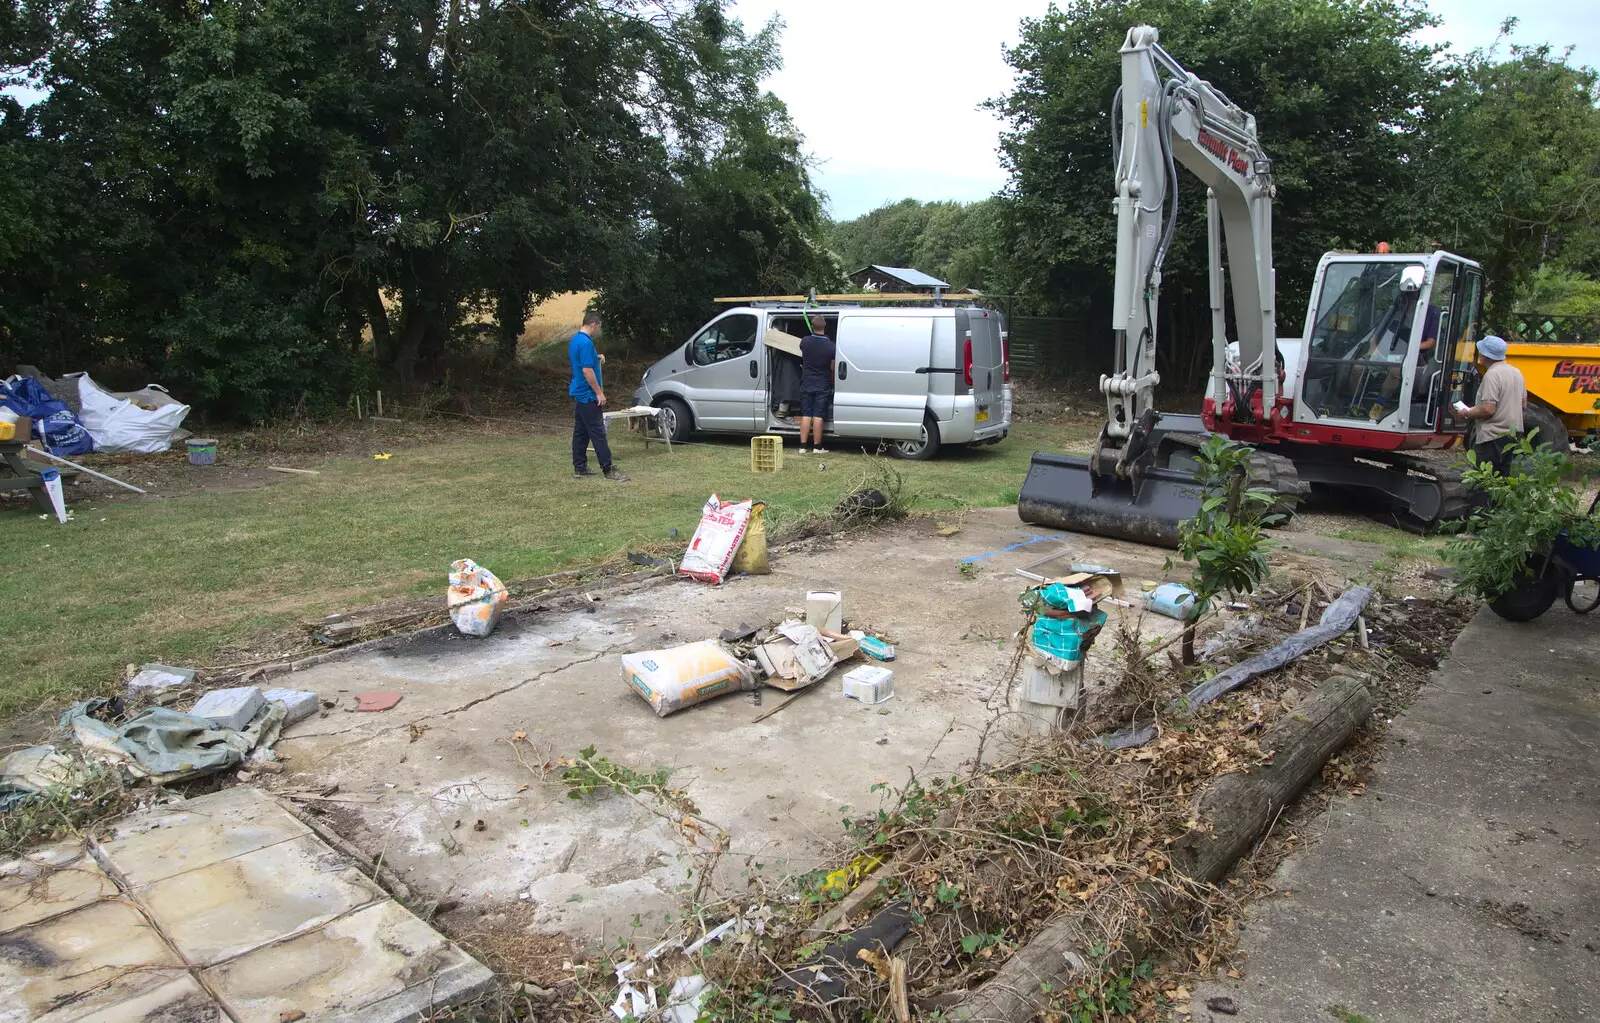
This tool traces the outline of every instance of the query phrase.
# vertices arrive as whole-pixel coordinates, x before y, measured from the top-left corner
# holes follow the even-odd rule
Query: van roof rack
[[[900,293],[880,293],[801,295],[717,297],[715,303],[760,306],[774,306],[793,305],[802,307],[821,304],[830,305],[854,305],[866,302],[930,302],[941,306],[948,298],[970,301],[980,296],[960,294],[952,296],[936,292],[932,294]]]

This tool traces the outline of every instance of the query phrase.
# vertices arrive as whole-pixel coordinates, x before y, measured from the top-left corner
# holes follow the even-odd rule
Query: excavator
[[[1179,526],[1200,508],[1194,449],[1213,433],[1252,445],[1251,480],[1293,500],[1316,490],[1357,495],[1367,507],[1386,507],[1404,524],[1423,529],[1465,514],[1468,502],[1458,471],[1413,453],[1461,445],[1466,427],[1449,410],[1475,388],[1474,345],[1480,333],[1484,278],[1479,263],[1452,253],[1328,252],[1319,261],[1301,337],[1277,337],[1272,239],[1273,170],[1257,135],[1255,118],[1162,49],[1156,27],[1131,28],[1120,51],[1122,81],[1112,106],[1117,251],[1112,316],[1114,371],[1100,379],[1108,417],[1088,457],[1035,453],[1019,497],[1019,516],[1028,523],[1166,547],[1178,546]],[[1172,241],[1177,218],[1180,164],[1206,185],[1213,368],[1200,415],[1163,413],[1155,409],[1157,312],[1163,262]],[[1231,297],[1235,338],[1229,339],[1225,297]]]

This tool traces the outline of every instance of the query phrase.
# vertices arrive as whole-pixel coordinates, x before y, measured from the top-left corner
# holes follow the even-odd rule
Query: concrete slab
[[[41,1018],[40,1023],[231,1023],[228,1016],[190,973],[181,973],[155,987],[113,1005],[83,1009],[80,1015],[75,1004]]]
[[[52,1023],[95,1017],[101,1011],[162,986],[181,975],[184,964],[137,909],[120,901],[106,901],[0,935],[0,1023],[25,1023],[48,1020]]]
[[[590,611],[509,619],[489,639],[434,638],[355,655],[294,673],[297,684],[344,703],[353,692],[382,688],[404,693],[404,703],[383,715],[330,714],[289,729],[276,748],[289,764],[286,788],[331,781],[377,801],[336,806],[338,828],[367,852],[378,853],[418,891],[459,902],[473,915],[532,900],[539,929],[594,937],[660,930],[664,913],[676,911],[687,861],[682,845],[657,819],[627,799],[573,801],[538,765],[586,746],[639,770],[670,765],[709,819],[729,830],[735,854],[723,857],[724,882],[737,883],[747,868],[774,874],[814,868],[839,839],[840,806],[875,809],[874,783],[953,770],[973,754],[1012,658],[1020,580],[1013,570],[1054,551],[1121,569],[1128,584],[1168,578],[1163,550],[1027,527],[1009,508],[966,513],[959,535],[941,538],[927,522],[906,523],[775,558],[773,575],[734,579],[720,588],[679,582],[603,601]],[[802,613],[808,590],[843,590],[846,616],[853,625],[885,633],[897,643],[896,698],[877,708],[844,697],[836,674],[778,714],[754,721],[785,694],[767,688],[759,708],[748,694],[729,695],[661,719],[621,681],[621,654],[710,638],[738,623],[775,621]],[[1319,537],[1306,536],[1314,555],[1286,552],[1281,559],[1338,580],[1346,555],[1354,572],[1376,560],[1375,545],[1342,544],[1334,561]],[[1146,615],[1146,638],[1175,633],[1180,623]],[[1089,686],[1112,669],[1091,661]],[[977,568],[971,580],[958,569],[964,560]]]
[[[1533,624],[1507,624],[1484,610],[1467,626],[1418,702],[1394,722],[1385,756],[1364,797],[1338,800],[1321,819],[1310,846],[1285,860],[1273,882],[1290,897],[1269,900],[1248,913],[1243,949],[1250,954],[1243,981],[1202,985],[1194,1005],[1217,993],[1231,995],[1242,1007],[1238,1021],[1329,1019],[1337,1009],[1377,1023],[1418,1020],[1511,1022],[1600,1020],[1600,822],[1593,811],[1600,794],[1600,628],[1558,607]]]
[[[263,848],[134,889],[129,893],[149,914],[176,948],[196,966],[216,963],[320,925],[352,910],[386,898],[385,894],[356,868],[312,835]]]
[[[204,694],[189,712],[193,716],[206,719],[219,727],[242,731],[265,703],[264,698],[259,688],[251,686],[213,690]]]
[[[284,1013],[303,1012],[307,1020],[396,1021],[418,1018],[431,1005],[445,1005],[477,995],[494,981],[493,974],[404,909],[390,901],[347,915],[313,932],[259,950],[205,971],[205,979],[239,1023],[276,1023]]]
[[[29,853],[25,856],[0,865],[0,933],[37,922],[92,903],[118,892],[117,886],[94,861],[81,841],[70,841],[49,846]]]
[[[130,887],[137,887],[311,833],[309,828],[266,794],[251,786],[238,787],[131,815],[114,823],[108,836],[92,846],[99,862]]]

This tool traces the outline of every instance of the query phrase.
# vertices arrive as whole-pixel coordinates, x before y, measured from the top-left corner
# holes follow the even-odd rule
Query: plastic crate
[[[771,473],[781,471],[783,464],[783,438],[778,435],[762,435],[751,438],[751,471],[757,473]]]

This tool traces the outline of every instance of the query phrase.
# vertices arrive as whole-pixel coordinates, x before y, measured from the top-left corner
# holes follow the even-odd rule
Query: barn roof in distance
[[[856,271],[851,277],[870,269],[874,269],[895,278],[908,286],[919,287],[946,288],[951,287],[948,283],[912,268],[893,267],[874,264]]]

